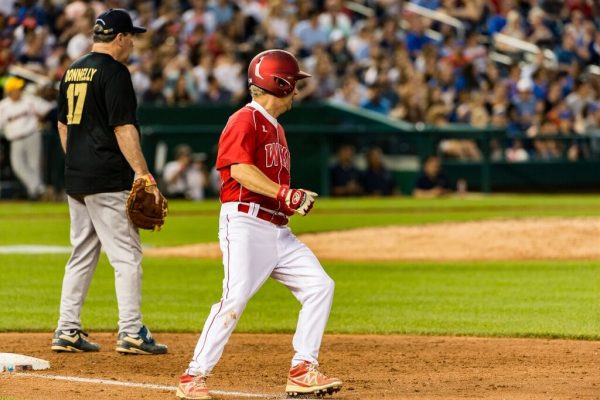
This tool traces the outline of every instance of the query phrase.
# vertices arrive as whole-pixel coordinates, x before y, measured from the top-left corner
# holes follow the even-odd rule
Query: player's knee
[[[322,288],[323,292],[330,296],[333,296],[335,285],[334,280],[329,277],[328,277],[323,281]]]
[[[228,308],[234,310],[239,313],[243,311],[251,297],[251,292],[242,292],[228,298],[227,301]]]

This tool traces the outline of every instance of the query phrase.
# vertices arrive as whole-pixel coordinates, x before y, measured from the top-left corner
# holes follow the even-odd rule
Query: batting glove
[[[318,195],[317,193],[303,189],[290,189],[287,185],[282,185],[279,190],[277,196],[277,200],[284,202],[288,208],[297,213],[304,216],[311,210]]]

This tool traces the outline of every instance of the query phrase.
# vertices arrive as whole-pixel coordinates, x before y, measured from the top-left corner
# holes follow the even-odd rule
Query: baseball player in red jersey
[[[186,399],[210,399],[205,379],[216,364],[247,303],[269,276],[287,286],[302,305],[293,344],[295,352],[288,375],[286,391],[289,395],[310,394],[318,395],[337,392],[342,386],[341,380],[327,377],[318,370],[318,352],[333,300],[334,284],[310,249],[296,238],[287,225],[289,217],[295,213],[305,215],[311,210],[317,194],[307,190],[290,188],[290,156],[284,130],[277,120],[278,116],[291,109],[297,82],[311,76],[300,70],[297,60],[291,53],[281,50],[269,50],[259,54],[251,61],[248,72],[248,80],[252,101],[231,116],[220,137],[216,167],[219,171],[222,182],[219,236],[224,268],[223,293],[221,301],[212,306],[188,368],[180,379],[177,396]]]

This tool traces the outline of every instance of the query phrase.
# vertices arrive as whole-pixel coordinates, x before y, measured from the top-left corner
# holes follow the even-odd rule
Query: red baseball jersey
[[[259,104],[253,101],[232,115],[220,136],[216,166],[220,173],[222,185],[220,196],[221,203],[232,202],[255,202],[268,209],[284,212],[285,207],[278,200],[252,192],[239,184],[236,180],[231,177],[230,168],[232,164],[253,164],[268,177],[276,183],[290,185],[290,156],[283,127]]]

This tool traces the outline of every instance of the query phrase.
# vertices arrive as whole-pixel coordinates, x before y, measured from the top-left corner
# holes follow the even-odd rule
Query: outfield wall
[[[480,162],[444,161],[444,168],[452,180],[466,179],[470,190],[495,191],[552,191],[593,190],[600,186],[600,174],[596,173],[600,160],[600,154],[589,153],[584,160],[568,161],[566,151],[562,159],[547,161],[532,161],[514,164],[503,159],[491,161],[491,140],[506,144],[509,140],[506,131],[495,129],[478,129],[465,125],[455,124],[442,128],[395,121],[367,110],[357,109],[329,102],[322,104],[306,104],[295,106],[293,110],[281,116],[280,120],[285,128],[292,155],[293,176],[296,185],[313,188],[324,195],[329,195],[329,168],[338,146],[344,143],[353,143],[359,152],[358,163],[362,161],[361,156],[368,147],[378,145],[385,151],[387,163],[404,193],[410,193],[424,157],[435,152],[441,139],[452,138],[476,139],[485,159]],[[143,135],[144,151],[151,165],[155,165],[158,144],[163,143],[170,150],[179,143],[189,143],[195,152],[206,152],[210,166],[214,160],[219,135],[229,115],[237,109],[232,106],[195,107],[191,108],[171,108],[142,106],[139,114]],[[547,136],[543,140],[559,140],[566,146],[574,143],[581,143],[588,147],[596,140],[593,136],[575,135]]]
[[[589,150],[584,160],[570,161],[565,153],[561,159],[548,161],[538,160],[512,164],[504,159],[491,161],[491,139],[506,145],[509,141],[506,131],[495,129],[475,129],[466,125],[451,125],[441,128],[395,121],[376,113],[328,102],[321,104],[304,104],[295,106],[293,110],[281,116],[280,120],[284,126],[292,153],[293,184],[313,189],[325,196],[329,194],[329,167],[340,144],[349,143],[356,145],[359,165],[364,165],[364,153],[369,146],[379,145],[386,155],[386,164],[393,172],[399,186],[405,194],[411,192],[424,157],[435,152],[441,139],[450,138],[466,138],[476,140],[484,156],[483,162],[468,162],[444,160],[443,167],[452,180],[467,179],[469,190],[494,191],[529,191],[540,192],[563,191],[593,191],[600,186],[600,175],[596,172],[600,164],[600,152],[594,152],[599,140],[594,136],[578,135],[546,136],[544,140],[560,140],[566,147],[575,143]],[[177,144],[184,143],[191,145],[194,151],[206,154],[208,167],[213,165],[219,136],[229,116],[237,109],[233,106],[163,107],[142,105],[139,110],[143,149],[151,169],[156,173],[162,163],[173,158],[172,151]],[[45,180],[60,190],[63,186],[63,172],[64,160],[57,133],[54,129],[44,134],[45,151],[43,157]],[[0,176],[0,198],[13,197],[24,192],[13,177],[5,173]],[[4,149],[4,167],[8,162],[7,141],[3,141]],[[527,142],[533,139],[523,138]]]

